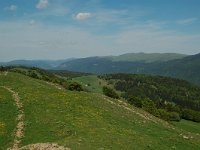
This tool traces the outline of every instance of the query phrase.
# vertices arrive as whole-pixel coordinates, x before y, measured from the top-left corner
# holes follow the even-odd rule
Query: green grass
[[[5,89],[0,87],[0,149],[4,150],[11,146],[14,138],[13,135],[16,124],[17,109],[14,101],[11,94],[6,90]],[[1,79],[1,75],[0,77]]]
[[[160,121],[156,118],[139,109],[129,106],[127,107],[133,108],[138,113],[149,116],[158,123],[147,120],[137,114],[119,106],[117,100],[108,99],[114,102],[111,104],[103,95],[96,93],[76,92],[59,90],[54,87],[49,85],[42,81],[33,79],[16,73],[10,73],[6,76],[0,76],[0,86],[3,85],[10,87],[15,91],[18,92],[24,106],[25,118],[25,136],[23,139],[21,146],[29,144],[38,143],[54,142],[64,146],[69,147],[73,150],[85,150],[111,149],[115,150],[128,149],[132,150],[135,149],[139,150],[150,149],[154,150],[157,149],[167,150],[172,149],[189,150],[191,149],[196,150],[200,150],[200,136],[180,130],[179,128],[171,129],[168,124],[164,125],[165,121]],[[192,139],[183,139],[182,134],[186,135],[191,134],[194,138]]]
[[[200,123],[198,123],[190,121],[184,120],[179,121],[181,122],[173,122],[173,124],[177,127],[189,132],[197,133],[200,134]]]
[[[95,75],[87,75],[89,76],[85,76],[73,78],[73,81],[75,81],[79,83],[86,89],[91,92],[100,93],[102,93],[102,87],[107,84],[106,83],[105,81],[100,79]]]

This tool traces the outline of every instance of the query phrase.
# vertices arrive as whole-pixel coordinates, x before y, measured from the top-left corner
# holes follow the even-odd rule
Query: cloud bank
[[[0,48],[1,52],[0,59],[5,61],[14,59],[18,58],[25,59],[60,59],[74,57],[83,57],[101,55],[99,56],[108,55],[116,55],[124,53],[133,52],[175,52],[191,54],[198,53],[200,45],[200,34],[192,35],[184,34],[173,31],[167,30],[162,30],[149,29],[147,25],[147,27],[141,27],[138,23],[137,27],[127,29],[114,35],[98,35],[88,31],[78,28],[70,26],[60,26],[59,28],[56,26],[46,26],[40,23],[34,26],[32,25],[37,23],[33,19],[29,22],[0,22]]]
[[[10,5],[10,6],[5,8],[5,10],[12,11],[16,11],[18,7],[15,5]]]
[[[189,18],[182,20],[178,20],[177,23],[183,25],[187,25],[192,24],[198,20],[198,18]]]
[[[49,3],[49,1],[47,0],[39,0],[38,5],[37,3],[36,8],[41,9],[46,9],[48,7]]]
[[[88,12],[81,12],[79,13],[75,16],[76,21],[77,20],[85,20],[90,18],[94,15]]]
[[[155,14],[151,14],[152,12],[145,9],[138,8],[128,4],[115,8],[109,5],[106,7],[101,6],[99,0],[90,0],[80,4],[80,1],[70,0],[36,0],[31,3],[24,0],[24,8],[21,2],[16,5],[6,5],[2,6],[2,13],[0,13],[1,18],[0,25],[0,61],[4,61],[16,59],[63,59],[71,57],[83,57],[99,55],[116,55],[124,53],[139,52],[146,52],[150,53],[155,52],[163,53],[170,52],[192,54],[199,53],[200,47],[200,37],[198,16],[194,14],[189,17],[183,16],[178,18],[176,14],[168,20],[160,17],[154,18]]]

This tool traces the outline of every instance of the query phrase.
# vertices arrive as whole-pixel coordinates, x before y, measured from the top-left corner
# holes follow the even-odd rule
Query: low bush
[[[73,91],[83,91],[83,87],[78,83],[76,82],[72,82],[67,85],[67,89]]]
[[[117,99],[119,98],[119,96],[112,88],[105,86],[103,86],[103,91],[104,95],[108,96],[109,97]]]

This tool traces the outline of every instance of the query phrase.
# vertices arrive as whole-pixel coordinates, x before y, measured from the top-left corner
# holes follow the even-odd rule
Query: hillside
[[[110,73],[118,73],[120,72],[127,73],[131,71],[132,72],[137,72],[138,69],[142,68],[147,64],[143,62],[131,62],[123,61],[115,62],[107,58],[95,57],[88,57],[90,58],[75,59],[77,60],[70,61],[66,63],[61,64],[57,69],[60,70],[66,70],[83,72],[99,74]]]
[[[148,53],[150,54],[144,53],[127,53],[129,54],[125,54],[117,56],[113,56],[97,57],[96,58],[103,58],[116,62],[121,61],[140,62],[144,62],[148,63],[153,62],[163,62],[171,60],[180,59],[185,57],[188,56],[183,54],[169,53],[163,53],[165,54],[159,53]],[[17,66],[38,67],[44,69],[54,69],[61,65],[62,64],[67,63],[70,61],[77,60],[74,58],[68,58],[70,59],[56,60],[15,60],[7,62],[0,62],[0,65],[4,65],[8,66],[12,65]]]
[[[112,84],[115,89],[122,92],[121,96],[125,98],[129,103],[146,110],[156,116],[166,120],[175,120],[179,121],[181,118],[195,121],[200,123],[200,87],[192,84],[183,80],[166,77],[158,76],[141,75],[133,74],[111,74],[109,75],[105,75],[101,76],[101,79],[105,79],[109,84]]]
[[[46,69],[51,69],[56,67],[65,62],[67,62],[71,60],[74,60],[70,58],[71,59],[57,60],[15,60],[7,62],[1,63],[0,62],[0,66],[1,64],[5,66],[20,66],[35,67]]]
[[[122,54],[124,55],[105,57],[110,59],[115,62],[119,61],[123,61],[138,62],[138,61],[141,62],[149,63],[154,62],[164,62],[177,59],[181,59],[187,56],[187,55],[182,54],[170,53],[128,53],[126,54]]]
[[[117,56],[93,57],[82,58],[76,59],[70,59],[54,61],[49,60],[19,60],[3,63],[3,65],[16,65],[20,66],[20,65],[32,67],[37,67],[50,70],[59,70],[68,71],[88,73],[98,74],[119,73],[126,73],[149,74],[166,76],[178,78],[182,79],[187,80],[196,84],[200,84],[200,54],[188,56],[187,55],[172,53],[128,53],[130,54],[125,54]]]
[[[2,72],[0,76],[0,107],[4,108],[5,116],[0,115],[0,147],[4,149],[13,146],[13,138],[17,138],[19,143],[14,142],[16,146],[22,149],[29,147],[52,146],[59,148],[65,149],[69,148],[74,149],[129,149],[136,149],[140,150],[149,149],[161,149],[165,150],[172,149],[184,149],[188,150],[192,149],[196,150],[200,149],[200,136],[198,132],[189,131],[176,125],[174,126],[151,115],[142,110],[138,109],[119,100],[114,100],[97,93],[75,92],[57,88],[53,83],[51,85],[44,81],[28,77],[21,74],[9,72]],[[19,118],[16,122],[19,125],[21,121],[22,127],[20,124],[16,129],[22,133],[18,135],[13,134],[15,129],[13,120],[18,114]],[[13,112],[8,112],[5,106],[9,108],[13,108]],[[16,104],[19,103],[22,105],[17,105],[17,113],[16,112]],[[21,113],[22,117],[19,116]]]
[[[148,66],[144,69],[143,73],[147,73],[161,75],[174,77],[187,80],[194,83],[199,84],[200,84],[200,54],[195,55],[189,56],[179,60],[175,60],[164,63],[158,64],[153,64]]]
[[[181,59],[172,60],[161,62],[157,61],[147,63],[152,59],[146,60],[148,62],[142,61],[142,57],[138,57],[140,61],[130,62],[128,56],[126,55],[118,60],[117,56],[115,61],[112,61],[112,59],[106,58],[94,57],[79,59],[73,60],[66,63],[61,64],[58,68],[64,70],[78,71],[83,72],[100,74],[117,73],[125,73],[150,74],[168,76],[187,80],[196,84],[200,84],[200,54],[189,56],[188,56]],[[161,59],[165,60],[164,58]],[[132,57],[131,54],[130,57]]]

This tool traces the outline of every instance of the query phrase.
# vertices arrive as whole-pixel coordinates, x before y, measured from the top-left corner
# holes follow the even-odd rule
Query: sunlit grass
[[[88,90],[88,91],[98,93],[103,93],[102,91],[102,87],[107,84],[104,80],[99,79],[96,75],[87,75],[89,76],[85,76],[73,78],[73,80],[80,83],[81,85],[82,83],[82,86]]]
[[[42,81],[33,79],[25,76],[14,73],[9,73],[8,76],[4,76],[0,77],[0,84],[12,87],[20,96],[24,106],[25,118],[25,136],[23,139],[22,144],[24,145],[36,143],[40,143],[53,142],[74,149],[112,149],[116,150],[127,149],[135,149],[139,150],[148,149],[160,149],[164,150],[173,149],[192,149],[196,150],[200,149],[200,137],[192,133],[194,139],[184,139],[181,134],[187,135],[188,133],[177,128],[174,130],[160,123],[155,123],[141,117],[137,114],[123,108],[118,105],[116,100],[108,99],[117,104],[112,104],[102,95],[97,93],[75,92],[58,90],[53,86],[51,86]],[[133,108],[139,113],[146,113],[144,111]],[[158,120],[154,117],[152,117],[156,121]],[[131,108],[133,106],[127,106]]]
[[[11,94],[6,90],[4,88],[0,87],[0,149],[5,150],[3,149],[7,149],[10,145],[11,147],[14,137],[15,136],[13,136],[16,124],[17,108],[16,108],[14,99],[13,99]],[[1,79],[1,75],[0,77]]]

